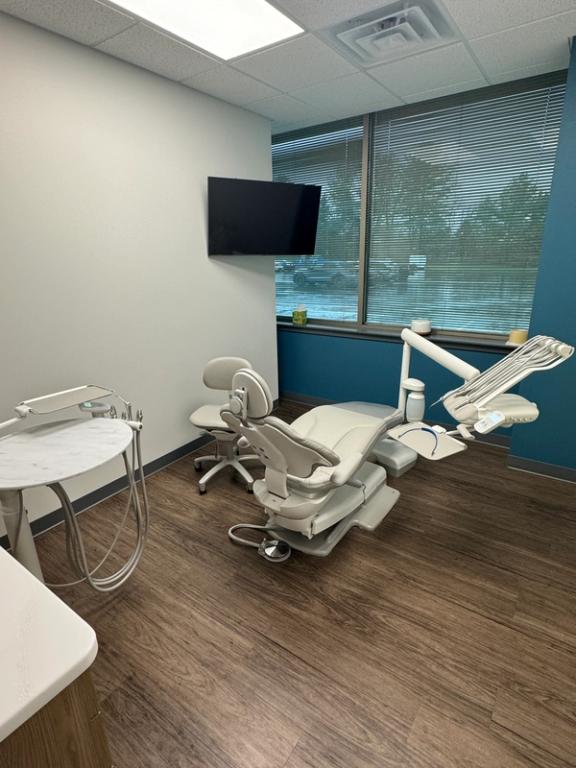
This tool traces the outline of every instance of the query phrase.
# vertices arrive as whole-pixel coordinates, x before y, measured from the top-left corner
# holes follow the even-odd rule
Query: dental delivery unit
[[[111,592],[121,587],[134,572],[142,555],[148,531],[149,506],[145,483],[141,448],[142,410],[133,415],[132,404],[110,389],[91,384],[20,402],[15,408],[16,416],[0,424],[0,431],[21,426],[22,422],[31,417],[49,417],[78,408],[82,416],[42,422],[0,437],[0,508],[14,556],[42,581],[43,577],[24,504],[22,490],[43,485],[51,489],[61,504],[66,527],[66,551],[77,579],[73,582],[48,586],[65,587],[85,582],[98,592]],[[106,552],[97,564],[92,567],[88,562],[84,543],[72,503],[62,482],[97,468],[121,454],[123,461],[128,489],[128,496],[123,517]],[[108,562],[129,519],[131,512],[136,532],[136,539],[133,550],[123,564],[113,573],[106,576],[100,575],[103,566]],[[123,411],[119,417],[114,402],[103,402],[105,398],[115,398]]]

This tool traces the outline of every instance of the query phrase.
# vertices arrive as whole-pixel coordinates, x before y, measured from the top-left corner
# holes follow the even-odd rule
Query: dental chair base
[[[383,468],[366,462],[353,477],[353,481],[359,481],[359,488],[346,485],[338,488],[330,498],[330,504],[314,518],[309,532],[311,536],[283,527],[283,522],[288,522],[293,528],[294,520],[286,521],[267,506],[268,494],[264,481],[256,481],[254,488],[254,495],[263,505],[268,516],[268,525],[262,528],[273,533],[274,537],[294,549],[310,555],[327,557],[350,529],[356,527],[373,532],[395,505],[400,495],[397,490],[386,485],[386,473]],[[346,515],[347,508],[353,510]],[[266,557],[271,560],[278,559],[273,557]]]

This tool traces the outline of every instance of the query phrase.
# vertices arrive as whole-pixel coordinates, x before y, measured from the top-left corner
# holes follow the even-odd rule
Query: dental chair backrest
[[[339,456],[327,447],[301,436],[286,423],[280,419],[270,415],[273,407],[273,400],[267,383],[255,370],[243,369],[236,372],[233,378],[229,404],[221,409],[221,417],[232,429],[246,439],[265,465],[265,479],[268,491],[284,499],[289,497],[288,480],[293,479],[305,488],[308,484],[311,490],[327,483],[333,470],[340,462]],[[306,482],[314,473],[315,481]],[[326,468],[323,472],[317,473],[318,468]]]

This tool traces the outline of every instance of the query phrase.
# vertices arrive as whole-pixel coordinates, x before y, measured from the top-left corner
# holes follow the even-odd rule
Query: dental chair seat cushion
[[[326,405],[317,407],[297,418],[291,426],[300,436],[316,442],[332,450],[343,461],[353,454],[366,454],[374,443],[386,430],[389,426],[389,419],[374,416],[353,411],[337,406]]]
[[[290,430],[298,435],[303,444],[312,447],[322,446],[321,455],[328,460],[329,466],[318,466],[307,476],[288,470],[288,482],[290,487],[313,493],[321,493],[347,483],[365,460],[373,445],[388,430],[388,419],[378,418],[369,414],[364,414],[347,410],[337,406],[319,406],[295,420],[290,426]],[[269,417],[265,422],[278,421]]]
[[[336,404],[335,407],[366,414],[380,418],[384,418],[387,420],[389,429],[403,422],[403,412],[396,407],[382,404],[358,401],[350,401]]]
[[[195,426],[201,429],[230,431],[230,427],[223,421],[220,415],[220,411],[223,405],[203,405],[192,413],[189,418],[190,422]]]

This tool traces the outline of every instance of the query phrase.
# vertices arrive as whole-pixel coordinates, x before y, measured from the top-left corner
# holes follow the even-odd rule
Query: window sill
[[[401,330],[368,329],[364,327],[340,325],[325,325],[318,323],[310,322],[304,327],[294,326],[290,320],[277,319],[277,329],[284,331],[316,335],[321,335],[379,341],[386,341],[392,343],[403,343],[400,336]],[[442,347],[463,350],[487,351],[497,353],[507,353],[511,351],[511,347],[507,346],[504,341],[505,337],[497,338],[484,337],[471,335],[467,336],[447,335],[433,331],[427,338]]]

